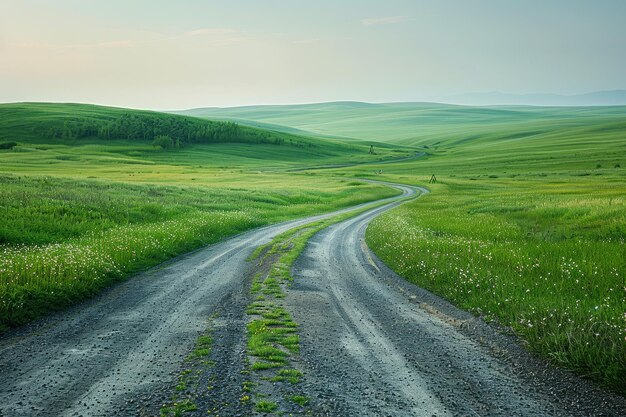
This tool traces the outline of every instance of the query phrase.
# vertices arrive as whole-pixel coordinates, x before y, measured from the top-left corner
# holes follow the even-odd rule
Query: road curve
[[[289,290],[287,306],[301,330],[301,355],[309,395],[312,399],[313,415],[350,416],[619,416],[626,415],[626,402],[624,398],[609,394],[574,376],[548,366],[525,351],[514,338],[497,332],[483,321],[397,276],[370,252],[364,241],[366,227],[375,216],[399,203],[390,203],[324,229],[312,238],[293,268],[294,285]]]
[[[240,290],[250,264],[246,260],[255,248],[288,229],[356,208],[352,207],[336,212],[278,224],[250,231],[184,256],[140,274],[112,288],[94,299],[69,310],[0,336],[0,417],[41,416],[91,416],[134,415],[137,411],[129,412],[140,398],[146,400],[175,385],[182,360],[192,348],[198,333],[206,329],[208,319],[223,298]],[[417,192],[413,187],[395,186],[404,193],[388,201],[413,195]]]

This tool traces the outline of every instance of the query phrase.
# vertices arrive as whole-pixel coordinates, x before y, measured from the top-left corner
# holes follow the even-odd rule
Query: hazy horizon
[[[389,102],[445,101],[452,97],[501,92],[506,95],[551,94],[567,96],[607,90],[626,90],[626,56],[621,49],[626,36],[626,3],[615,0],[593,2],[554,0],[548,2],[532,1],[516,4],[487,0],[473,2],[392,0],[383,4],[374,0],[337,2],[325,0],[309,4],[278,1],[257,2],[246,0],[238,2],[186,0],[174,6],[167,2],[138,0],[131,4],[118,0],[103,2],[73,0],[2,2],[0,27],[0,102],[41,101],[94,103],[114,106],[165,110],[249,105],[309,103],[339,101]]]

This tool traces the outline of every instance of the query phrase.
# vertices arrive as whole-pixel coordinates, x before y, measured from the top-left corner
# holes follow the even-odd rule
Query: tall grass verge
[[[1,176],[0,185],[3,192],[0,196],[0,309],[0,330],[23,324],[48,312],[64,308],[93,295],[112,283],[178,255],[251,228],[296,217],[328,211],[395,194],[392,190],[370,185],[357,186],[342,185],[329,189],[317,189],[312,185],[307,189],[286,190],[279,187],[264,193],[238,189],[139,185],[62,179]]]
[[[383,261],[407,279],[450,300],[460,307],[510,327],[527,342],[530,348],[559,365],[591,378],[621,393],[626,393],[626,292],[624,272],[626,268],[626,202],[617,188],[579,180],[560,184],[502,181],[486,185],[459,181],[436,187],[436,192],[381,216],[373,222],[367,232],[367,242]]]

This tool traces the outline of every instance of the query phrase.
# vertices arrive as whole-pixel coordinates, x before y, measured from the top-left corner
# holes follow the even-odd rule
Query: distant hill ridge
[[[471,105],[524,105],[547,106],[595,106],[626,105],[626,90],[608,90],[572,95],[546,94],[545,93],[525,94],[514,94],[498,92],[478,93],[451,96],[440,100],[447,103]]]
[[[568,126],[601,125],[614,122],[623,123],[626,119],[626,106],[547,107],[539,106],[469,106],[435,103],[384,103],[330,102],[307,104],[234,107],[230,108],[202,108],[183,111],[178,113],[215,120],[228,120],[243,124],[259,126],[271,126],[273,130],[299,133],[311,136],[367,140],[414,146],[432,145],[440,143],[451,144],[470,141],[491,136],[494,140],[498,137],[524,134],[530,132],[547,132]]]

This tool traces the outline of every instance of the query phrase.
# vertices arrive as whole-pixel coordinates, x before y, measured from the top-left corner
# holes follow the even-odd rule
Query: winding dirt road
[[[306,371],[301,390],[311,398],[310,412],[315,416],[574,415],[626,415],[625,399],[608,394],[575,377],[549,367],[524,352],[515,341],[433,295],[400,279],[369,252],[362,237],[371,218],[400,203],[398,196],[384,205],[332,226],[315,235],[294,267],[295,282],[285,299],[300,329],[302,349],[299,361]],[[212,356],[215,365],[201,381],[215,385],[210,392],[204,389],[198,410],[187,415],[207,415],[207,408],[220,411],[219,415],[249,415],[250,409],[240,404],[242,372],[245,367],[245,306],[250,302],[249,285],[257,265],[246,260],[255,248],[288,229],[337,214],[333,213],[256,229],[179,258],[141,274],[72,309],[1,336],[0,341],[0,416],[139,416],[158,415],[160,405],[169,398],[182,365],[198,334],[207,328],[209,317],[220,314],[212,323],[215,341]],[[419,188],[396,185],[406,197],[418,194]]]
[[[307,248],[294,266],[294,284],[287,299],[295,321],[301,325],[301,355],[309,381],[309,395],[316,399],[317,415],[342,416],[558,416],[625,415],[626,404],[623,398],[613,397],[566,373],[549,367],[526,352],[511,338],[499,334],[489,325],[438,297],[400,278],[369,251],[364,241],[366,227],[372,219],[385,209],[386,205],[324,229],[310,240]]]

